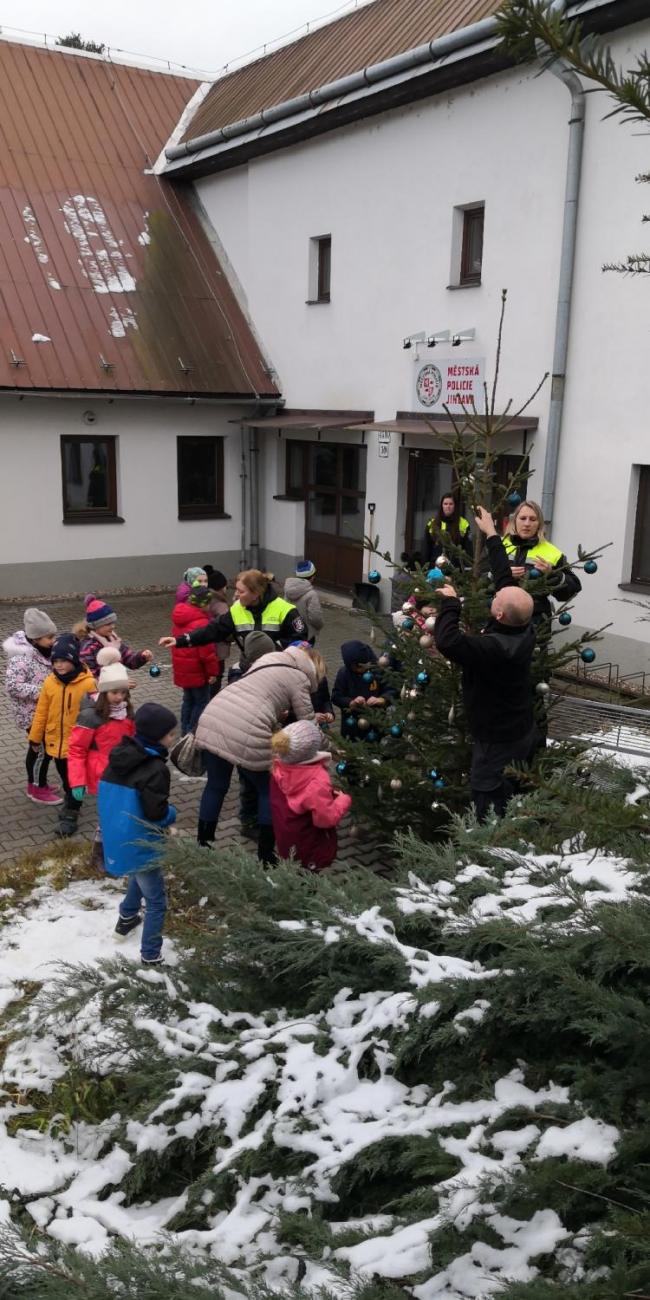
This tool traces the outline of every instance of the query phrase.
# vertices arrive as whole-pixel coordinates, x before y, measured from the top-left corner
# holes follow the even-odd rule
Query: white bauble
[[[397,778],[392,778],[390,784],[391,789],[395,791],[399,791],[402,787],[402,783],[401,779]]]
[[[385,668],[390,665],[390,657],[386,654],[382,654],[379,658],[378,663],[380,667]]]
[[[425,628],[431,631],[434,629],[436,621],[435,615],[429,615],[425,620]]]
[[[433,639],[431,635],[426,633],[421,635],[419,639],[419,645],[424,648],[427,649],[433,644]]]
[[[414,699],[418,698],[419,694],[419,692],[417,688],[412,688],[409,690],[409,694],[410,698]]]

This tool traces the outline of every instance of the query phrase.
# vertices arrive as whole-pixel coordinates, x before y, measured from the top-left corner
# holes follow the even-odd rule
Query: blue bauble
[[[370,742],[375,742],[378,738],[378,732],[371,728],[367,734],[367,740]]]
[[[434,783],[434,788],[440,790],[445,787],[445,781],[441,778],[437,778]]]
[[[596,654],[594,650],[590,647],[586,647],[580,651],[580,656],[584,663],[591,663],[596,659]]]
[[[356,718],[352,715],[348,715],[345,721],[345,726],[350,729],[356,728]]]
[[[444,581],[445,576],[442,571],[438,566],[433,566],[427,573],[427,582],[432,583],[438,581]]]
[[[403,728],[402,724],[398,723],[393,723],[390,729],[390,733],[392,737],[397,738],[401,737],[403,732]]]
[[[347,771],[348,766],[347,762],[342,760],[336,764],[336,771],[338,775],[344,775]]]
[[[431,780],[434,781],[438,778],[438,771],[434,768],[429,771],[428,775]]]
[[[512,491],[506,498],[507,502],[511,507],[515,508],[521,504],[522,498],[520,494],[516,491]]]
[[[368,574],[368,581],[373,584],[378,584],[381,579],[381,575],[379,571],[375,569],[371,569]]]
[[[587,560],[584,565],[584,573],[591,575],[597,572],[598,566],[595,560]]]
[[[155,678],[159,677],[161,674],[161,668],[156,664],[152,663],[149,669],[149,673],[150,677]]]
[[[571,624],[572,620],[572,615],[568,611],[564,611],[559,614],[558,620],[559,624],[563,626],[567,626]]]
[[[412,629],[414,625],[414,620],[407,616],[402,620],[401,626],[403,630],[408,631]]]
[[[430,676],[428,672],[424,671],[420,671],[416,677],[416,681],[417,685],[422,686],[426,686],[430,680]]]
[[[362,679],[366,684],[370,684],[373,680],[374,676],[373,671],[367,670],[362,674]]]
[[[528,571],[528,579],[538,579],[541,575],[540,571],[537,568],[533,567]]]

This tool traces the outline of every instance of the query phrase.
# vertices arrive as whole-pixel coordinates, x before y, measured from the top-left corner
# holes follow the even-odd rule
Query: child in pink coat
[[[337,825],[351,807],[351,796],[333,789],[329,770],[330,754],[320,750],[321,732],[314,722],[300,720],[273,734],[271,745],[274,755],[270,786],[270,798],[273,826],[278,854],[287,859],[293,851],[304,868],[318,871],[330,866],[337,853]]]

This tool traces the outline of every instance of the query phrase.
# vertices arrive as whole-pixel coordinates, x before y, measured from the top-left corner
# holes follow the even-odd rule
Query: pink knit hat
[[[113,609],[106,602],[92,594],[87,594],[84,600],[86,622],[91,626],[99,627],[109,625],[114,625],[117,621],[117,615]]]

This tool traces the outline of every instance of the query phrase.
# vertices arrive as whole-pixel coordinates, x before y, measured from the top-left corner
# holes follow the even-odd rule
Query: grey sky
[[[80,32],[86,38],[146,55],[154,55],[198,69],[217,72],[227,62],[307,22],[338,10],[352,9],[356,0],[252,0],[109,0],[0,0],[0,23],[6,36],[14,28],[60,35],[72,30]]]

